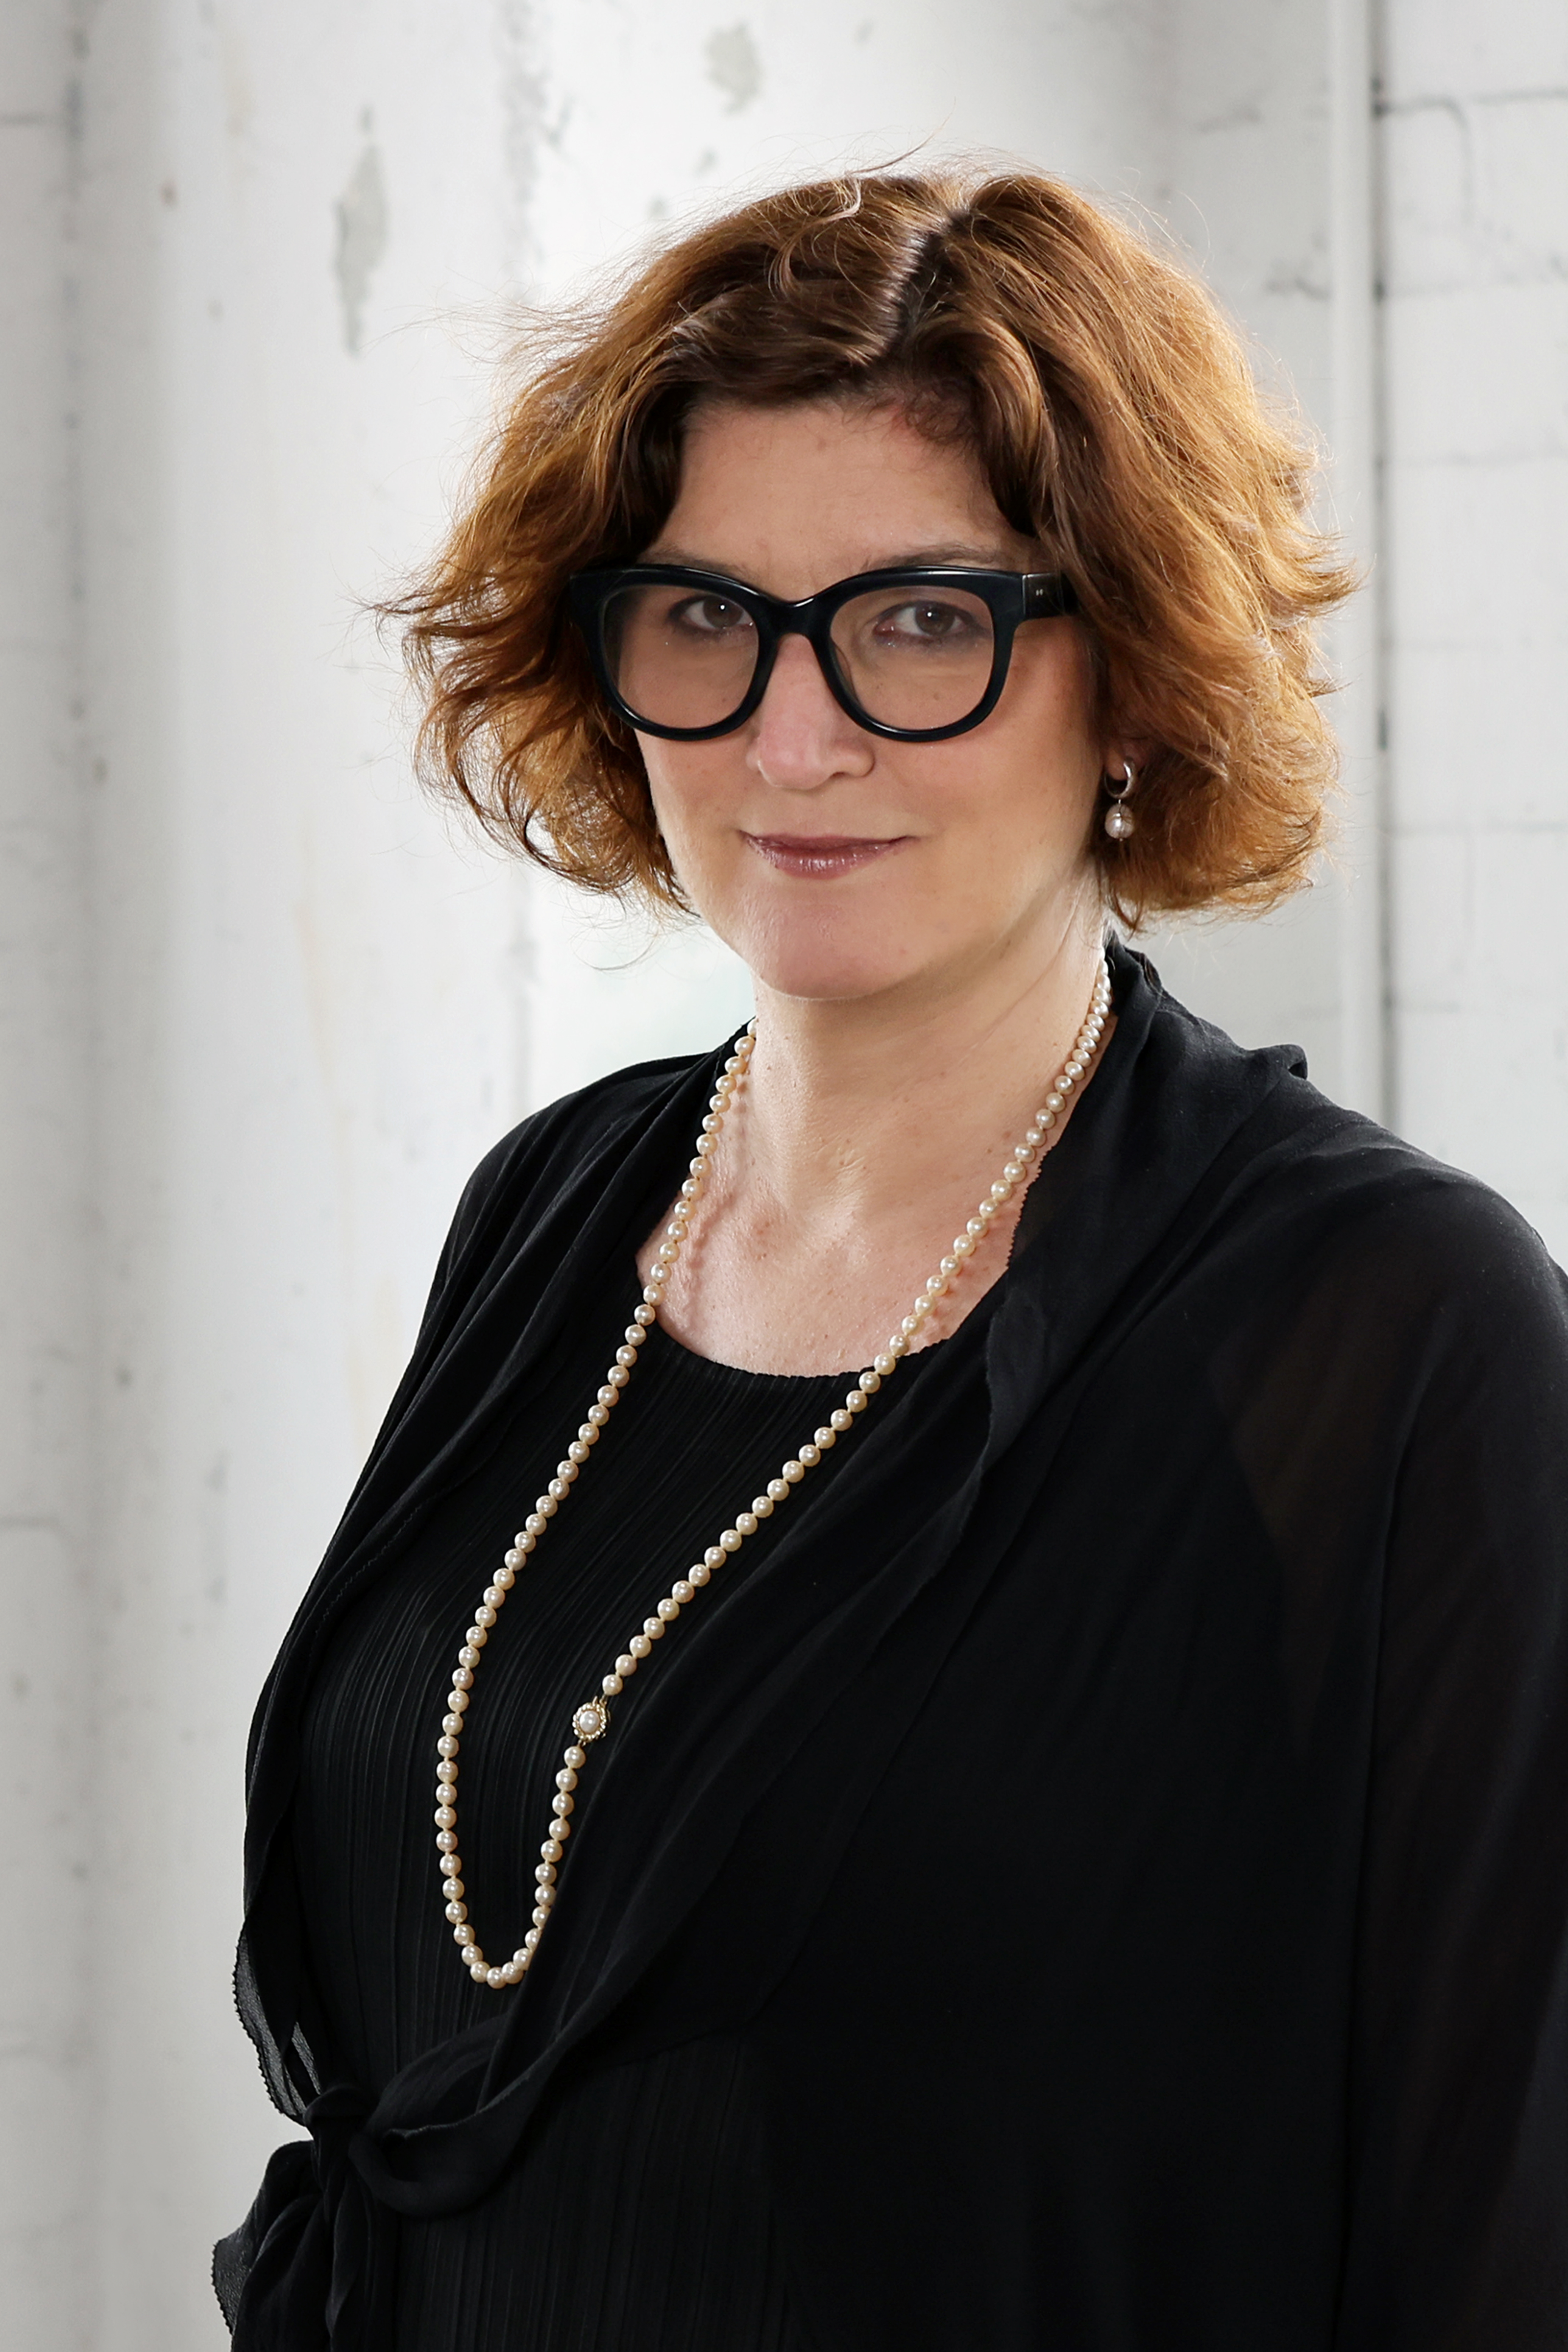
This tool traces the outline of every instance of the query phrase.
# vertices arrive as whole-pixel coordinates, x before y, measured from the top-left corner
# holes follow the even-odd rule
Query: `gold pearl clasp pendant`
[[[578,1708],[572,1719],[573,1730],[582,1744],[591,1744],[603,1737],[609,1727],[610,1711],[606,1701],[600,1699],[587,1702]]]

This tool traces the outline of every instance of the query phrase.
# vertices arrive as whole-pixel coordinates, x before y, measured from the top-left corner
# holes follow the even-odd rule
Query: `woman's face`
[[[658,823],[678,875],[693,905],[770,991],[824,1001],[960,989],[999,962],[1048,961],[1070,929],[1098,918],[1099,888],[1087,848],[1108,747],[1095,736],[1089,652],[1079,623],[1052,618],[1020,626],[1001,701],[981,726],[946,741],[887,741],[860,729],[837,704],[805,639],[786,636],[759,710],[735,733],[699,743],[640,738]],[[679,499],[647,558],[715,570],[790,601],[875,568],[933,562],[1020,571],[1043,569],[1039,551],[1006,526],[972,454],[923,438],[897,411],[821,402],[767,411],[723,404],[698,412],[688,430]]]

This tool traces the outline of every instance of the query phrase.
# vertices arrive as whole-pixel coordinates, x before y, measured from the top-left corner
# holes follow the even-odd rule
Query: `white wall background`
[[[470,1164],[525,1109],[616,1062],[709,1042],[744,1003],[731,961],[692,935],[627,968],[637,940],[592,929],[539,884],[459,840],[411,791],[393,667],[353,613],[432,541],[485,403],[486,359],[508,299],[549,292],[695,202],[919,142],[1007,150],[1151,206],[1188,243],[1341,453],[1328,496],[1376,572],[1341,646],[1352,798],[1340,866],[1300,907],[1265,925],[1188,934],[1160,951],[1169,976],[1245,1037],[1298,1036],[1325,1084],[1502,1187],[1568,1255],[1568,766],[1557,709],[1568,652],[1568,23],[1555,0],[16,0],[0,21],[0,671],[6,698],[0,803],[0,1643],[15,1801],[0,1948],[0,2344],[37,2352],[195,2352],[223,2341],[205,2266],[279,2135],[227,2000],[238,1890],[240,1753],[254,1693],[398,1371],[450,1205]]]

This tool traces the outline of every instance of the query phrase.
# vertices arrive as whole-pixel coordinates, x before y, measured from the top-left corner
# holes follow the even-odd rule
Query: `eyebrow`
[[[996,546],[980,546],[971,543],[955,542],[900,551],[860,569],[877,571],[944,567],[949,566],[1010,571],[1016,568]],[[667,563],[734,578],[754,587],[757,583],[710,558],[684,549],[658,544],[639,560],[645,562]],[[843,576],[858,577],[858,571]]]

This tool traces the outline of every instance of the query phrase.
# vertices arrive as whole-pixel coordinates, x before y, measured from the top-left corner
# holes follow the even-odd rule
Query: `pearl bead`
[[[626,1652],[616,1657],[615,1673],[624,1680],[634,1675],[637,1669],[638,1660]]]
[[[565,1765],[555,1774],[555,1783],[558,1789],[569,1790],[574,1789],[577,1784],[577,1773],[574,1768]]]
[[[796,1459],[797,1465],[803,1469],[808,1469],[816,1466],[821,1458],[820,1449],[813,1444],[801,1444]],[[785,1465],[785,1475],[788,1475],[790,1465]]]
[[[677,1581],[672,1587],[671,1597],[677,1603],[684,1605],[691,1601],[695,1596],[695,1588],[685,1579]]]
[[[736,1525],[737,1532],[742,1537],[748,1538],[756,1532],[759,1523],[759,1515],[753,1511],[745,1511],[737,1515]]]
[[[678,1618],[680,1612],[680,1604],[668,1596],[657,1604],[657,1615],[668,1623]]]
[[[721,1542],[709,1547],[704,1555],[704,1562],[710,1570],[723,1565],[726,1556],[725,1549]]]
[[[800,1458],[793,1458],[782,1465],[781,1476],[788,1487],[792,1487],[805,1476],[805,1466]]]
[[[612,1673],[603,1677],[601,1686],[605,1694],[611,1696],[617,1696],[623,1687],[621,1677]]]
[[[731,1527],[722,1531],[720,1538],[720,1546],[724,1554],[728,1555],[739,1551],[744,1539],[736,1528]]]
[[[452,1784],[458,1778],[458,1768],[456,1763],[444,1760],[437,1768],[438,1780]]]
[[[780,1477],[769,1481],[767,1491],[768,1499],[775,1505],[787,1498],[791,1490],[789,1485],[784,1478]]]
[[[448,1921],[455,1923],[460,1923],[468,1917],[467,1906],[463,1902],[454,1901],[447,1903],[445,1908],[445,1915]]]
[[[535,1881],[542,1885],[552,1884],[556,1876],[556,1871],[553,1864],[542,1862],[535,1869]]]
[[[454,1831],[449,1826],[441,1828],[437,1832],[436,1842],[437,1847],[444,1854],[457,1851],[458,1840]]]
[[[444,1731],[443,1735],[437,1743],[438,1752],[444,1757],[451,1758],[458,1754],[458,1738]]]
[[[825,1424],[814,1432],[813,1442],[820,1454],[832,1449],[837,1443],[837,1432],[832,1426]]]
[[[632,1638],[628,1644],[628,1650],[635,1659],[641,1660],[649,1654],[652,1646],[651,1642],[646,1634],[639,1633]]]
[[[574,1769],[580,1769],[586,1760],[585,1750],[574,1744],[568,1747],[564,1752],[563,1760],[565,1765]]]
[[[471,1669],[465,1665],[459,1665],[453,1673],[453,1683],[460,1692],[466,1692],[472,1686],[473,1675]]]
[[[874,1370],[879,1381],[888,1377],[896,1370],[898,1359],[894,1353],[890,1350],[879,1354],[874,1360]]]
[[[644,1620],[643,1633],[650,1642],[661,1639],[667,1628],[663,1621],[658,1614]]]
[[[608,1413],[603,1403],[598,1403],[590,1408],[587,1418],[588,1422],[594,1428],[596,1435],[607,1421]]]
[[[552,1801],[552,1811],[558,1817],[564,1818],[570,1815],[574,1809],[575,1800],[571,1794],[564,1792],[557,1792]]]
[[[563,1847],[558,1838],[552,1837],[542,1842],[541,1848],[542,1855],[547,1860],[557,1863],[562,1859]]]
[[[471,1926],[465,1923],[457,1927],[454,1932],[454,1938],[460,1946],[471,1947],[476,1939],[476,1932]]]

